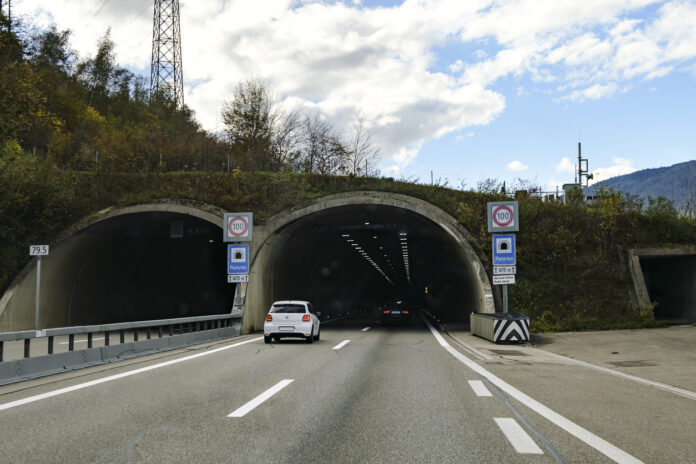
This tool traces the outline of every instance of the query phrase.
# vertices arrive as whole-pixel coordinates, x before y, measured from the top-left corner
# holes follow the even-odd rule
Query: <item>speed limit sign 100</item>
[[[224,242],[252,241],[253,217],[253,213],[225,213],[223,222]]]
[[[503,232],[518,231],[519,229],[518,212],[518,205],[517,201],[511,201],[507,202],[488,202],[488,232]]]

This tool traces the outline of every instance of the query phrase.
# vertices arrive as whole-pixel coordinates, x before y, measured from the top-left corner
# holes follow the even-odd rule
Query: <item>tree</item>
[[[274,101],[269,92],[267,83],[259,78],[251,78],[238,84],[235,88],[232,101],[226,101],[222,111],[222,117],[226,128],[225,130],[231,142],[250,154],[256,167],[260,169],[267,169],[272,167],[271,156],[272,130],[272,110]]]
[[[302,122],[301,153],[297,167],[301,171],[325,174],[335,174],[345,170],[347,150],[340,137],[329,123],[318,114],[306,114]]]
[[[357,175],[361,173],[366,176],[369,174],[369,170],[371,166],[376,166],[379,159],[381,148],[375,145],[373,138],[373,133],[366,127],[365,115],[360,115],[353,125],[346,156],[346,160],[348,164],[348,171],[350,174]]]

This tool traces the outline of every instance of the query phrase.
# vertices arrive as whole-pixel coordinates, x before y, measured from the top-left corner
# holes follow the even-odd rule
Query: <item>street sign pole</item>
[[[503,312],[506,313],[508,312],[508,285],[506,284],[504,285],[503,286]]]
[[[41,265],[41,255],[39,255],[37,261],[37,270],[36,291],[35,314],[35,330],[39,330],[39,325],[40,303],[40,287]]]
[[[30,245],[29,250],[31,256],[37,256],[36,281],[35,310],[34,325],[36,330],[39,330],[40,302],[40,292],[41,270],[41,262],[42,256],[47,256],[49,253],[49,245]]]

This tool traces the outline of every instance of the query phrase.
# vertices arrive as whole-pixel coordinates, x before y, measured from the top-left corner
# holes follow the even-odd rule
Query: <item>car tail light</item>
[[[385,310],[384,309],[383,314],[390,314],[390,310]]]
[[[267,315],[266,320],[268,321],[272,321],[273,319],[272,315],[268,314],[270,315]]]
[[[409,311],[408,310],[404,310],[403,309],[402,314],[409,314]]]
[[[310,321],[310,316],[309,314],[305,314],[302,318],[303,323],[304,322],[306,322]]]

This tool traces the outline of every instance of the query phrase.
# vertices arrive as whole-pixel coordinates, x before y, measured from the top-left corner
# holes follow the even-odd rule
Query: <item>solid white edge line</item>
[[[530,397],[493,374],[456,350],[449,345],[428,320],[422,317],[426,324],[439,343],[454,357],[478,374],[484,377],[503,391],[543,417],[619,464],[644,464],[643,462],[564,417]]]
[[[242,417],[244,416],[290,384],[295,380],[293,379],[285,379],[280,382],[233,412],[226,417]]]
[[[366,327],[364,328],[360,331],[364,332],[368,331],[372,328],[370,327]]]
[[[122,373],[71,386],[7,403],[0,405],[0,411],[23,405],[90,387],[111,381],[127,377],[171,365],[208,355],[257,341],[261,340],[262,337],[252,339],[226,346],[184,357],[145,367]]]
[[[482,381],[478,380],[469,380],[468,382],[473,390],[477,396],[482,397],[492,397],[492,395],[483,383]]]
[[[494,420],[505,436],[517,452],[521,454],[544,454],[543,452],[533,440],[519,424],[512,418],[494,418]]]
[[[345,340],[332,348],[334,349],[332,350],[339,350],[350,342],[352,340]]]
[[[551,355],[581,366],[620,377],[667,391],[696,401],[696,392],[694,392],[655,381],[629,374],[613,369],[600,366],[583,361],[578,360],[561,355],[545,350],[541,350],[543,353]]]

